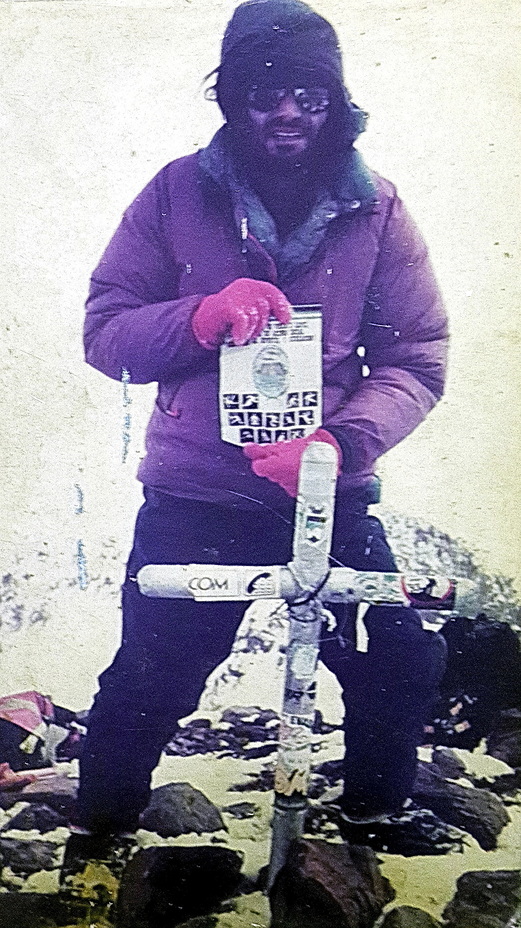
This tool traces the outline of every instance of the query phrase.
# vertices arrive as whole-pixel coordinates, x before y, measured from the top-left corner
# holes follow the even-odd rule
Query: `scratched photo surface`
[[[0,926],[14,923],[4,898],[23,891],[55,895],[66,833],[65,817],[34,833],[9,825],[24,796],[2,766],[15,757],[9,740],[24,711],[47,718],[55,705],[80,714],[89,710],[101,671],[111,663],[121,637],[120,591],[143,488],[136,478],[157,386],[133,384],[129,370],[113,381],[85,363],[82,339],[84,308],[90,276],[126,208],[163,165],[206,146],[223,121],[217,103],[205,97],[205,79],[218,65],[223,32],[236,4],[230,0],[16,0],[0,3],[2,254],[1,411],[0,744],[0,852],[6,861],[0,880]],[[476,583],[470,619],[482,613],[518,632],[521,625],[519,463],[520,452],[519,277],[519,81],[515,2],[416,0],[319,0],[311,6],[333,23],[342,46],[345,82],[355,102],[370,114],[357,146],[369,166],[393,182],[425,237],[449,315],[451,338],[449,373],[444,398],[416,430],[377,462],[383,498],[371,511],[384,522],[400,570],[411,575],[411,597],[428,595],[433,577],[463,577]],[[236,928],[269,927],[269,904],[253,883],[270,855],[272,792],[257,785],[270,782],[275,764],[276,716],[282,706],[286,623],[279,603],[250,604],[229,658],[210,676],[196,716],[216,728],[200,748],[189,737],[158,764],[152,784],[189,783],[216,804],[228,829],[214,831],[224,846],[240,851],[252,886],[216,924]],[[442,925],[442,913],[456,891],[456,881],[466,871],[516,871],[519,863],[521,813],[516,799],[514,769],[521,766],[519,697],[502,680],[481,714],[471,712],[476,693],[459,680],[438,727],[453,733],[438,744],[456,747],[449,778],[468,789],[489,788],[480,816],[499,822],[494,838],[462,829],[459,850],[430,856],[379,853],[380,869],[397,895],[387,906],[417,906]],[[319,666],[317,706],[325,724],[314,735],[313,767],[342,758],[340,690],[331,672]],[[54,757],[57,776],[75,783],[77,763],[46,747],[25,720],[24,760],[11,770],[48,770]],[[13,840],[55,842],[43,864],[19,865],[11,858]],[[242,443],[259,424],[280,427],[281,418],[266,424],[238,400],[229,402],[229,426],[243,427]],[[505,889],[493,883],[499,925],[515,926],[516,883],[504,908]],[[516,643],[497,632],[490,647],[504,647],[504,668],[516,667]],[[499,714],[511,741],[489,754],[492,717],[497,748]],[[141,830],[142,847],[163,842],[153,830]],[[210,834],[180,838],[184,845],[210,844]],[[98,912],[100,926],[114,925],[111,906]],[[271,578],[247,578],[266,597]],[[237,814],[221,811],[245,798],[250,804]],[[508,795],[496,784],[499,776],[512,777]],[[224,734],[239,727],[243,734],[232,743]],[[432,761],[432,750],[421,748],[423,762]],[[33,898],[35,927],[42,912]],[[436,628],[445,620],[428,613]]]

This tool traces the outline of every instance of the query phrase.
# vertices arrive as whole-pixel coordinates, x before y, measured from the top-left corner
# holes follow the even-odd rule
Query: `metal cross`
[[[147,565],[138,572],[137,579],[141,593],[148,596],[170,598],[192,598],[198,601],[285,599],[289,607],[289,635],[283,703],[279,731],[279,744],[275,775],[275,796],[271,854],[267,885],[268,892],[286,860],[291,843],[303,834],[312,751],[312,730],[315,714],[316,676],[324,602],[412,606],[416,608],[452,612],[459,611],[472,595],[474,586],[467,580],[373,572],[360,572],[344,567],[328,567],[333,525],[337,464],[336,450],[328,443],[312,442],[305,449],[300,470],[292,554],[290,564],[261,567],[210,565]]]

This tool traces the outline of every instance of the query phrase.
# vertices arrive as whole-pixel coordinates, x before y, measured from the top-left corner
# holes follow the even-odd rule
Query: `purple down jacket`
[[[196,154],[172,162],[159,172],[127,210],[92,277],[85,328],[86,361],[110,377],[119,380],[126,368],[132,383],[158,382],[158,398],[147,430],[146,455],[137,474],[144,484],[178,496],[250,508],[259,500],[274,507],[289,500],[280,487],[254,475],[241,449],[220,440],[218,405],[218,353],[201,348],[192,333],[190,318],[204,295],[217,292],[239,276],[269,280],[282,289],[293,304],[323,304],[323,428],[331,427],[347,452],[338,486],[339,493],[369,481],[377,458],[401,440],[421,422],[443,393],[447,338],[446,317],[423,240],[390,183],[371,172],[378,198],[370,209],[357,209],[357,200],[347,213],[333,217],[312,257],[294,278],[279,281],[274,260],[251,235],[242,242],[240,220],[227,196],[201,175]],[[366,348],[365,360],[356,352],[360,345]],[[370,368],[369,376],[362,376],[362,362]]]

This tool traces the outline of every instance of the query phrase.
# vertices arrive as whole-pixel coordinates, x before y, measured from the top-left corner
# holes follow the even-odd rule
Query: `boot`
[[[124,870],[137,844],[134,834],[90,833],[80,829],[72,830],[67,842],[60,874],[60,893],[69,901],[78,907],[78,913],[84,907],[101,920],[109,914],[115,904],[120,881]]]

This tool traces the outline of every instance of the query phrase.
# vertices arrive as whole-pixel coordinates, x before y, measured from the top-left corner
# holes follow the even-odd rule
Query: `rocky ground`
[[[342,705],[336,680],[321,665],[318,677],[319,705],[313,737],[315,758],[305,836],[268,899],[262,892],[262,870],[269,858],[273,776],[287,624],[281,603],[257,603],[247,610],[229,658],[210,675],[198,710],[171,741],[154,776],[154,795],[138,836],[138,847],[119,890],[110,869],[93,869],[81,890],[92,899],[65,903],[57,895],[59,868],[68,831],[65,824],[76,792],[75,764],[60,766],[55,777],[40,779],[18,792],[1,793],[0,850],[1,863],[0,926],[7,928],[50,928],[67,925],[89,925],[101,928],[164,928],[178,924],[193,928],[309,928],[505,928],[514,926],[519,893],[520,797],[521,755],[519,710],[511,707],[495,715],[493,729],[472,750],[422,749],[419,774],[411,807],[400,817],[375,828],[346,833],[335,804],[341,789]],[[5,680],[6,693],[50,681],[58,687],[62,702],[78,709],[88,704],[93,680],[88,678],[89,651],[77,645],[84,633],[80,625],[117,610],[118,586],[115,576],[123,554],[107,541],[105,554],[86,588],[60,579],[46,585],[47,578],[60,572],[44,549],[34,554],[34,564],[24,557],[4,577],[0,599],[4,657],[14,656]],[[391,513],[381,512],[401,567],[412,571],[464,576],[475,580],[481,604],[517,632],[520,610],[510,581],[484,573],[466,548],[443,533]],[[74,656],[75,675],[65,674],[67,642]],[[66,603],[70,609],[63,625],[63,644],[56,647]],[[53,678],[53,654],[61,671]],[[185,873],[181,886],[172,873]],[[76,639],[70,615],[77,615]],[[439,625],[439,615],[426,616]],[[45,665],[36,657],[45,651]],[[447,738],[455,729],[444,727]]]
[[[263,868],[269,857],[273,759],[276,748],[276,713],[255,706],[225,709],[218,718],[193,717],[171,742],[155,774],[152,801],[144,814],[137,847],[123,875],[118,895],[117,881],[104,865],[90,871],[79,888],[80,899],[61,900],[57,894],[59,868],[67,835],[66,821],[76,790],[74,761],[21,790],[1,793],[0,830],[1,881],[0,924],[6,928],[48,928],[74,925],[125,928],[214,928],[374,928],[513,928],[521,896],[519,854],[521,761],[518,723],[516,745],[511,736],[499,744],[498,734],[484,742],[473,752],[444,748],[422,749],[419,775],[410,808],[378,826],[347,833],[336,804],[341,788],[341,734],[318,713],[313,736],[315,759],[305,837],[293,850],[287,866],[278,878],[269,898],[262,891]],[[502,755],[500,761],[487,751]]]

